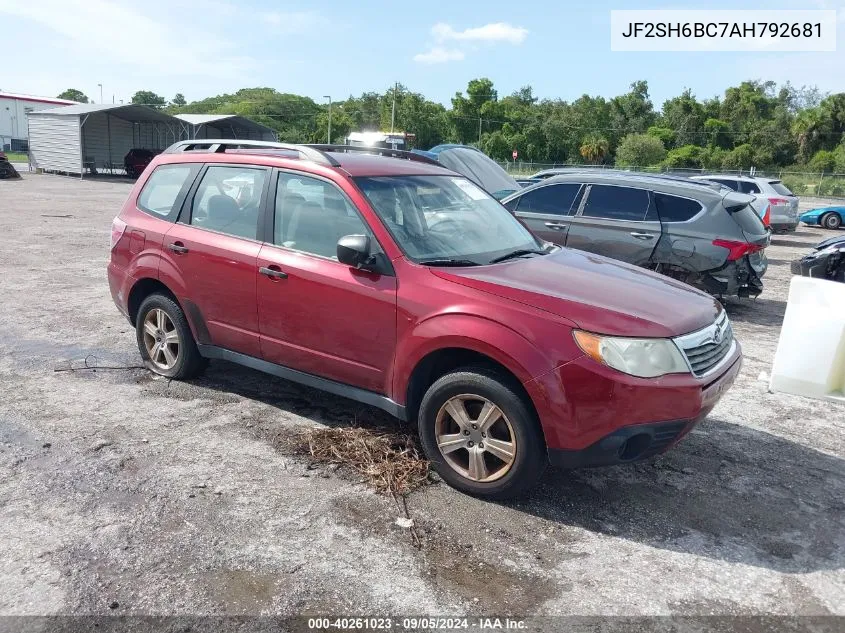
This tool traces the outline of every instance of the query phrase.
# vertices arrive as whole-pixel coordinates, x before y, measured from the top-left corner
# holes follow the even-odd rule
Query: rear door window
[[[628,187],[605,185],[592,185],[590,189],[582,215],[588,217],[627,221],[643,221],[649,208],[649,196],[646,190]]]
[[[230,166],[210,166],[203,175],[193,199],[190,224],[203,228],[234,236],[252,239],[257,239],[258,220],[264,187],[268,173],[267,169]]]
[[[655,193],[654,198],[660,220],[663,222],[682,222],[690,220],[702,210],[702,205],[697,201],[686,198],[660,193]]]
[[[779,180],[775,180],[773,181],[769,181],[769,185],[780,195],[790,196],[794,196],[794,193]]]
[[[162,218],[169,218],[177,212],[194,177],[199,168],[198,164],[169,164],[157,167],[147,180],[137,200],[137,206],[143,211]]]
[[[519,197],[518,206],[514,209],[519,213],[531,213],[557,215],[571,215],[573,204],[578,196],[581,185],[577,183],[563,183],[565,184],[546,185],[530,191]]]

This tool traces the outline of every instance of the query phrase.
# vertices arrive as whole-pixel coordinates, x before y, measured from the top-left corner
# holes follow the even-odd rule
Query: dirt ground
[[[740,379],[707,420],[671,452],[652,461],[629,466],[570,472],[548,470],[534,495],[508,504],[489,503],[465,496],[439,482],[414,492],[406,500],[422,544],[416,548],[408,530],[394,524],[402,513],[392,498],[378,495],[343,470],[315,467],[279,448],[275,438],[305,427],[395,424],[379,411],[222,362],[213,363],[203,378],[186,383],[158,380],[142,369],[55,372],[93,357],[102,365],[138,365],[134,332],[112,303],[105,278],[110,223],[129,190],[129,184],[24,174],[22,182],[0,182],[0,527],[0,614],[538,614],[561,615],[746,614],[845,615],[845,406],[769,392],[758,376],[771,368],[790,278],[789,262],[830,233],[806,228],[772,240],[764,293],[757,301],[737,300],[727,306],[746,356]]]

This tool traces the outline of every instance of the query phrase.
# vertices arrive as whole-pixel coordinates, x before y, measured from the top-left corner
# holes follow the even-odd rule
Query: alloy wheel
[[[181,346],[178,333],[173,322],[164,310],[155,307],[146,314],[143,325],[143,341],[150,360],[157,369],[167,371],[173,368],[178,361]]]
[[[513,427],[501,408],[482,396],[470,394],[464,394],[449,398],[439,410],[435,422],[435,439],[439,450],[450,467],[464,477],[476,482],[490,482],[499,479],[509,472],[515,460],[517,449],[517,440]]]

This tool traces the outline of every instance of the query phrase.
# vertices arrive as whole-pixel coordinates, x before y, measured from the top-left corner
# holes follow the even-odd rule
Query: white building
[[[76,104],[77,102],[63,99],[43,97],[12,93],[0,92],[0,149],[7,151],[27,151],[28,145],[27,113],[43,109]]]

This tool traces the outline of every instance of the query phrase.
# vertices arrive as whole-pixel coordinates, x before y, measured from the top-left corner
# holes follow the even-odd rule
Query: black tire
[[[184,313],[177,303],[169,296],[162,294],[155,293],[150,295],[141,303],[136,320],[136,339],[140,353],[145,365],[154,373],[173,379],[181,380],[197,376],[205,369],[207,362],[200,354]],[[171,322],[178,337],[178,351],[175,355],[175,361],[170,368],[164,368],[152,360],[145,339],[145,321],[153,310],[160,310],[164,312]]]
[[[839,229],[842,224],[842,218],[837,213],[831,212],[824,215],[820,220],[821,226],[827,229],[834,230]]]
[[[419,409],[418,420],[419,434],[423,448],[435,471],[451,486],[470,495],[491,499],[504,499],[520,495],[534,486],[548,464],[548,456],[542,432],[533,408],[508,377],[483,367],[465,367],[445,375],[432,384],[424,396]],[[449,462],[438,447],[436,431],[438,413],[451,398],[466,394],[479,396],[497,406],[508,420],[515,439],[515,455],[509,469],[499,478],[492,481],[476,481],[457,471]]]

